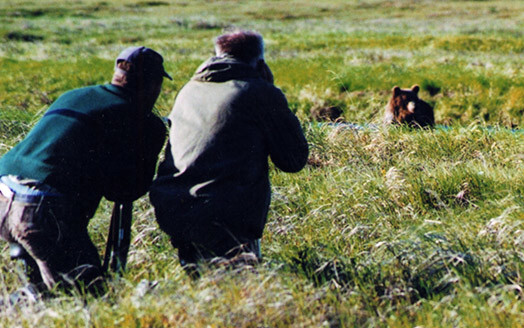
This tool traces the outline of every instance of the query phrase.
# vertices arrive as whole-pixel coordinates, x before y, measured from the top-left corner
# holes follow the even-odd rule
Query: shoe
[[[245,252],[237,255],[231,258],[220,258],[222,257],[215,258],[210,261],[210,264],[220,267],[235,268],[239,268],[248,266],[253,267],[259,264],[259,260],[255,253],[251,252]]]

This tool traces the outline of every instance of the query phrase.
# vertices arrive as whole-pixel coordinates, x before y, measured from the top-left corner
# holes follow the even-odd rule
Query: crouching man
[[[308,145],[298,120],[288,107],[287,101],[283,93],[273,85],[273,75],[264,60],[264,46],[262,37],[257,33],[246,31],[237,31],[219,36],[215,42],[216,56],[203,63],[192,78],[178,94],[169,117],[171,124],[165,159],[160,165],[158,175],[151,188],[150,196],[160,228],[169,235],[173,246],[178,249],[179,258],[182,265],[194,264],[200,260],[207,260],[217,257],[232,258],[245,251],[256,259],[260,257],[259,241],[263,232],[270,203],[270,184],[268,174],[268,155],[276,167],[286,172],[296,172],[304,168],[308,155]]]
[[[165,127],[161,119],[152,114],[152,108],[160,92],[164,77],[171,78],[164,70],[162,56],[151,49],[143,47],[132,47],[124,50],[116,60],[115,72],[111,84],[85,87],[66,92],[55,101],[27,136],[0,159],[0,235],[4,240],[20,245],[28,255],[27,262],[31,268],[30,281],[53,290],[58,285],[67,289],[73,286],[91,291],[102,292],[104,287],[101,263],[97,250],[89,237],[87,227],[97,208],[102,196],[112,201],[131,202],[147,192],[154,174],[157,159],[166,135]]]

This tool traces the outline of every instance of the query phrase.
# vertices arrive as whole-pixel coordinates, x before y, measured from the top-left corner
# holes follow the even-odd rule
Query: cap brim
[[[167,72],[163,71],[163,76],[167,78],[172,81],[173,79]]]

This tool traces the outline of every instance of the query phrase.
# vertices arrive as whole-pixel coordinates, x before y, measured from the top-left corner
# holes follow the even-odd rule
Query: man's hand
[[[274,78],[272,73],[270,69],[263,59],[262,59],[258,61],[257,66],[257,70],[260,74],[263,79],[272,84],[274,83]]]

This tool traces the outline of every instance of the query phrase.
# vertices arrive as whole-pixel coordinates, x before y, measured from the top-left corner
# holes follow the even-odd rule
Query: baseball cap
[[[149,72],[162,74],[162,76],[172,80],[172,77],[164,70],[163,63],[163,57],[157,52],[149,48],[142,46],[135,46],[133,47],[129,47],[125,49],[120,53],[116,59],[115,64],[115,68],[117,68],[117,64],[121,61],[126,61],[132,64],[136,64],[141,59],[144,70]]]

